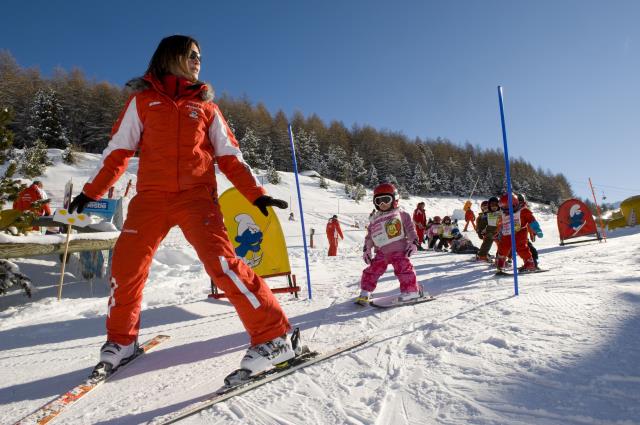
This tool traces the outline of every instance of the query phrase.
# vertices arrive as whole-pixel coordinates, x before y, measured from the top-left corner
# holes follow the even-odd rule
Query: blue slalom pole
[[[518,284],[518,276],[517,257],[515,236],[514,217],[511,181],[508,148],[507,137],[504,113],[502,86],[498,86],[498,91],[500,112],[504,151],[504,155],[506,171],[507,189],[510,219],[511,241],[511,248],[514,276],[514,289],[516,297],[519,293]]]
[[[300,214],[304,252],[305,256],[305,260],[307,279],[309,299],[312,299],[312,292],[310,274],[306,236],[304,221],[304,216],[299,182],[297,161],[295,151],[295,147],[292,129],[291,125],[289,123],[288,128],[290,140],[292,159],[294,171]]]

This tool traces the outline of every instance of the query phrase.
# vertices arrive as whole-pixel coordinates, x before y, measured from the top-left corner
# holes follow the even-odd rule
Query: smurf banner
[[[569,199],[560,205],[557,215],[557,222],[562,246],[564,240],[576,237],[595,234],[600,238],[597,229],[592,213],[585,203],[576,199]]]
[[[235,188],[230,188],[219,197],[219,201],[229,238],[233,245],[237,256],[250,266],[259,276],[267,276],[290,273],[290,266],[284,236],[278,219],[272,208],[268,207],[269,215],[266,217],[254,206]]]

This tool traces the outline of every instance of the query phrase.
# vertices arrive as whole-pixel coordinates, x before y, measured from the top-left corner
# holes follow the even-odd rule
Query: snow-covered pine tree
[[[15,161],[11,161],[8,166],[3,176],[0,180],[0,208],[7,203],[12,202],[17,199],[18,195],[26,186],[18,180],[12,179],[17,169],[17,165]]]
[[[267,168],[264,160],[264,156],[261,150],[261,142],[255,132],[251,127],[247,127],[243,136],[239,143],[243,158],[252,168],[261,169],[263,170]]]
[[[364,186],[360,183],[356,183],[351,189],[350,197],[358,203],[361,200],[366,196],[366,190]]]
[[[22,287],[28,297],[31,298],[32,290],[31,280],[27,276],[20,272],[19,268],[16,264],[4,259],[0,259],[0,295],[5,295],[12,287],[17,286]]]
[[[369,171],[367,176],[366,179],[366,183],[368,187],[373,188],[379,184],[378,173],[376,167],[372,164],[374,163],[370,163]]]
[[[360,156],[357,151],[354,150],[351,155],[350,165],[353,182],[357,185],[362,185],[367,183],[367,171],[364,165],[364,160]]]
[[[67,149],[69,143],[63,123],[63,110],[58,100],[56,92],[49,88],[43,88],[36,92],[31,111],[31,122],[28,131],[32,140],[41,140],[47,148]]]
[[[278,172],[272,164],[267,167],[266,172],[266,176],[269,183],[276,185],[280,183],[281,179],[278,173]]]
[[[331,145],[328,149],[326,155],[325,161],[327,165],[328,171],[328,177],[334,180],[340,181],[344,181],[344,171],[346,166],[348,166],[347,156],[346,153],[342,147],[335,145]]]
[[[71,144],[69,144],[62,153],[62,159],[64,163],[71,165],[75,164],[75,159],[74,150]]]
[[[25,148],[23,155],[20,159],[19,170],[25,177],[31,178],[42,175],[45,171],[47,166],[51,165],[52,163],[48,157],[47,148],[44,142],[37,138],[31,145]]]
[[[397,172],[400,181],[399,181],[401,185],[408,189],[412,186],[413,169],[410,165],[409,162],[405,156],[403,156],[400,162],[400,168]]]
[[[0,164],[4,164],[10,156],[13,145],[14,136],[12,131],[7,128],[13,119],[13,115],[12,111],[8,108],[0,108]]]
[[[412,193],[421,195],[428,194],[431,190],[431,185],[429,180],[426,174],[423,170],[421,165],[418,162],[414,168],[412,179],[411,177],[412,184],[409,189]]]

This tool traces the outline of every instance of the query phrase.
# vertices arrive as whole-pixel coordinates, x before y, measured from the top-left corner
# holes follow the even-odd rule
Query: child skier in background
[[[434,250],[439,251],[445,250],[449,247],[451,242],[453,239],[453,229],[457,229],[457,226],[453,224],[449,216],[445,216],[442,221],[442,225],[441,225],[439,234],[440,240],[437,247]]]
[[[418,245],[417,235],[410,215],[398,207],[399,196],[395,186],[389,183],[384,183],[377,186],[374,191],[373,202],[377,211],[371,218],[365,239],[363,254],[363,259],[368,266],[363,272],[361,280],[361,292],[354,302],[363,305],[369,304],[371,294],[376,288],[378,280],[386,270],[388,265],[392,264],[395,273],[400,283],[401,294],[399,298],[400,301],[408,301],[422,296],[422,290],[418,285],[415,271],[409,257],[417,251]],[[373,247],[375,256],[370,253]]]
[[[479,248],[473,245],[472,241],[468,238],[464,237],[458,228],[452,229],[453,239],[451,242],[451,252],[458,254],[477,254]]]
[[[484,201],[481,206],[483,213],[478,217],[476,230],[478,235],[482,242],[476,258],[477,261],[484,261],[489,262],[489,252],[494,241],[496,241],[496,235],[501,217],[501,213],[499,205],[499,201],[497,197],[491,197],[488,201]],[[486,212],[483,207],[482,207],[486,203]]]
[[[531,272],[537,270],[528,245],[528,228],[532,229],[538,237],[544,237],[541,229],[532,212],[527,208],[523,208],[515,194],[512,197],[513,207],[516,253],[525,261],[521,272]],[[508,194],[503,194],[498,202],[502,212],[501,236],[496,260],[497,271],[500,272],[505,268],[507,257],[510,253],[512,248],[511,243],[511,232],[508,199]]]
[[[465,205],[465,225],[463,231],[467,233],[468,226],[471,222],[471,224],[474,230],[476,230],[476,222],[475,224],[476,217],[474,212],[471,208],[471,203],[472,202],[468,201]],[[468,203],[468,208],[467,206]]]
[[[427,234],[428,244],[428,249],[435,249],[436,243],[440,239],[441,227],[442,225],[440,216],[435,216],[432,221],[431,225],[428,226]]]
[[[536,237],[535,231],[530,227],[528,227],[528,235],[530,239],[527,240],[527,243],[532,255],[533,260],[537,270],[538,268],[538,251],[534,246],[532,242],[534,242]],[[526,200],[525,194],[519,192],[517,195],[519,203],[521,204],[523,208],[529,209]]]

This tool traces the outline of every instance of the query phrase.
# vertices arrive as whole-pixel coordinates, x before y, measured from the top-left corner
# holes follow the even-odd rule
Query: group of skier
[[[482,242],[480,249],[473,245],[472,241],[464,236],[458,227],[457,221],[452,221],[450,216],[427,218],[424,202],[419,202],[411,218],[408,213],[399,208],[398,192],[394,186],[385,182],[374,189],[373,202],[377,212],[371,215],[364,244],[363,258],[367,266],[361,276],[361,291],[355,301],[360,304],[368,303],[377,283],[378,278],[383,274],[389,263],[393,266],[395,274],[400,282],[400,301],[406,301],[424,295],[425,290],[418,285],[415,272],[409,257],[415,252],[428,250],[475,254],[474,260],[491,262],[489,251],[494,242],[497,246],[495,265],[498,272],[504,272],[512,249],[510,216],[508,198],[506,193],[498,197],[493,197],[481,203],[481,211],[476,218],[471,208],[471,201],[465,203],[465,233],[470,223]],[[537,270],[537,252],[530,241],[543,236],[540,226],[527,204],[524,194],[513,194],[512,202],[516,252],[524,262],[520,272],[532,272]],[[373,257],[370,251],[374,248]]]

